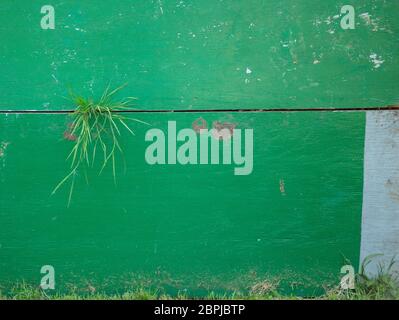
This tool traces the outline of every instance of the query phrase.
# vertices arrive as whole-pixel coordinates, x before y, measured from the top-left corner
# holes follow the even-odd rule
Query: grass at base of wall
[[[217,300],[302,300],[310,299],[325,300],[399,300],[399,283],[397,274],[392,267],[397,263],[393,258],[387,267],[382,264],[378,264],[378,272],[373,276],[369,276],[366,271],[366,268],[377,255],[372,255],[364,260],[358,273],[354,275],[354,289],[343,289],[339,286],[332,287],[326,284],[323,294],[317,296],[305,297],[283,294],[280,285],[280,281],[272,280],[258,282],[245,292],[236,291],[225,294],[216,293],[210,290],[206,295],[199,297],[192,297],[184,292],[179,292],[175,295],[169,295],[157,290],[147,288],[142,286],[138,286],[132,290],[117,294],[109,294],[98,292],[93,288],[91,293],[83,293],[79,292],[75,289],[60,293],[53,290],[46,291],[39,287],[23,282],[16,284],[5,293],[1,291],[2,286],[0,286],[0,300],[181,300],[194,299]]]
[[[305,300],[309,299],[324,300],[399,300],[399,285],[390,277],[380,277],[357,285],[355,289],[351,290],[345,290],[337,288],[328,289],[324,295],[313,297],[302,297],[291,295],[284,295],[279,293],[278,288],[273,288],[265,292],[260,293],[252,292],[246,293],[236,292],[229,294],[218,294],[211,292],[207,295],[200,298],[207,300]],[[193,299],[184,293],[180,293],[175,296],[164,294],[160,292],[144,288],[138,288],[138,289],[119,294],[92,293],[82,294],[73,292],[60,294],[60,293],[45,291],[40,288],[29,285],[24,283],[20,283],[7,294],[0,293],[0,300],[182,300]],[[201,299],[197,297],[195,299]]]

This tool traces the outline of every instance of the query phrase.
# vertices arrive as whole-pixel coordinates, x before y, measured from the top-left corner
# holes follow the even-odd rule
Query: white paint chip
[[[379,56],[375,53],[371,53],[369,57],[371,62],[374,64],[374,68],[376,69],[380,67],[385,61],[386,60],[383,60],[381,56]]]

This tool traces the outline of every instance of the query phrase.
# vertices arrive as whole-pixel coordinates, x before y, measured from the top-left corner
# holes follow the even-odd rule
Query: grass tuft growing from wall
[[[75,106],[75,110],[72,114],[73,119],[67,136],[75,142],[67,158],[70,163],[70,171],[55,187],[52,194],[56,193],[67,181],[70,181],[70,185],[68,201],[68,206],[70,205],[74,189],[75,182],[75,178],[79,170],[83,170],[87,167],[94,166],[97,157],[101,157],[100,174],[109,162],[111,163],[114,180],[116,182],[116,159],[115,157],[117,152],[123,153],[123,148],[119,142],[119,138],[122,133],[122,129],[126,129],[129,134],[134,135],[133,130],[129,127],[128,122],[132,121],[149,124],[134,118],[124,116],[121,112],[131,109],[135,98],[129,97],[124,100],[115,102],[114,95],[125,87],[124,85],[112,90],[108,85],[98,101],[71,93],[71,99]]]

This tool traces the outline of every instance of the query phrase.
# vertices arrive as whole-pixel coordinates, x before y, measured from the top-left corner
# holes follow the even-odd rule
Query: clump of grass
[[[259,282],[258,282],[253,285],[250,290],[250,294],[255,296],[259,296],[272,295],[277,294],[277,289],[279,285],[279,281],[274,281],[264,280]]]
[[[373,299],[399,299],[399,295],[398,278],[393,269],[393,268],[397,262],[396,262],[395,258],[392,258],[387,265],[381,262],[377,264],[377,272],[375,276],[371,276],[366,273],[366,268],[372,261],[375,255],[368,257],[362,262],[361,269],[357,277],[357,284],[358,288],[357,291],[361,294]]]
[[[142,288],[135,289],[137,290],[127,292],[119,296],[121,300],[155,300],[159,299],[159,293],[156,291],[146,289]]]
[[[46,299],[47,296],[45,292],[38,286],[36,287],[31,285],[24,281],[20,282],[18,282],[15,286],[11,288],[9,294],[5,295],[0,295],[0,299],[3,300],[9,299],[16,300],[39,300]]]
[[[355,289],[346,289],[336,288],[328,291],[323,298],[333,300],[333,299],[344,300],[399,300],[399,285],[398,278],[393,269],[397,262],[393,257],[387,265],[381,262],[377,263],[377,272],[372,275],[367,274],[367,266],[378,256],[382,256],[379,254],[369,256],[364,259],[360,267],[359,273],[355,275]]]
[[[134,135],[134,133],[126,122],[133,121],[147,124],[146,122],[128,117],[123,116],[120,112],[131,108],[136,98],[129,97],[122,101],[116,102],[113,101],[114,95],[126,86],[124,85],[112,90],[108,86],[98,101],[71,93],[71,98],[76,107],[72,114],[73,120],[70,127],[69,137],[73,137],[74,145],[67,158],[70,162],[70,171],[57,185],[51,194],[55,194],[61,186],[70,180],[70,187],[68,201],[68,208],[70,206],[75,183],[75,179],[79,170],[85,166],[89,167],[94,165],[98,153],[101,153],[101,159],[100,174],[110,161],[112,165],[112,169],[114,180],[116,182],[116,162],[115,157],[117,152],[124,153],[118,139],[121,135],[121,128],[126,129],[129,134]]]

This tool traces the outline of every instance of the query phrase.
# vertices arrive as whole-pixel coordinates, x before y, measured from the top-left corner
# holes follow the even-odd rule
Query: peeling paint
[[[9,142],[3,142],[5,141],[1,142],[0,147],[0,157],[4,157],[6,153],[6,150],[8,146],[11,143]]]
[[[280,179],[279,184],[280,193],[284,196],[286,195],[285,188],[285,183],[283,179]]]
[[[371,62],[374,64],[374,68],[376,69],[380,67],[380,66],[386,61],[381,58],[383,57],[378,55],[375,53],[371,53],[369,57]]]

